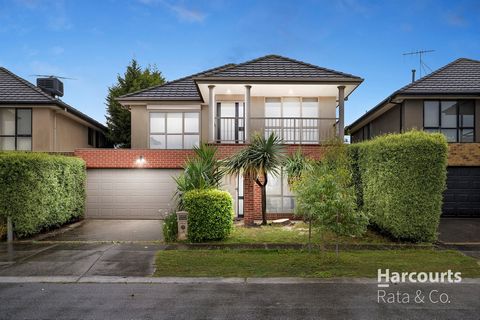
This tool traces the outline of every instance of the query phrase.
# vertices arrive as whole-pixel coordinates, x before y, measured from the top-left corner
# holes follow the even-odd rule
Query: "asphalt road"
[[[412,294],[419,289],[428,294],[432,290],[439,290],[434,294],[433,301],[438,300],[440,293],[447,293],[449,302],[443,304],[429,302],[427,297],[425,303],[377,303],[377,284],[343,283],[292,284],[131,284],[98,284],[92,283],[50,284],[37,283],[9,284],[2,283],[0,287],[0,318],[7,319],[185,319],[387,319],[480,319],[480,284],[426,285],[421,286],[407,285],[396,285],[384,290],[391,292],[399,291]]]

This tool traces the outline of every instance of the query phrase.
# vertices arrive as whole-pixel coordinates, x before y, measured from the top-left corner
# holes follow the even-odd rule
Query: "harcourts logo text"
[[[449,270],[445,272],[392,272],[388,269],[384,270],[378,268],[377,279],[379,287],[388,287],[390,283],[458,283],[462,280],[461,276],[461,272],[453,272]]]
[[[391,304],[393,303],[408,304],[412,303],[419,304],[429,303],[434,304],[447,304],[451,302],[449,295],[446,291],[447,287],[443,286],[436,288],[432,288],[432,284],[452,284],[462,282],[461,272],[453,272],[449,270],[445,272],[394,272],[387,269],[378,269],[377,285],[379,289],[377,291],[377,303],[384,303]],[[402,286],[395,286],[389,290],[390,284],[406,284]],[[430,285],[425,287],[421,284]],[[408,284],[414,284],[414,287]]]

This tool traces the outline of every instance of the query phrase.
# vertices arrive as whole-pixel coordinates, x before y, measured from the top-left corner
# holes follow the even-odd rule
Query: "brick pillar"
[[[244,180],[244,224],[249,225],[253,223],[257,218],[257,220],[261,219],[261,191],[259,186],[251,179],[245,177]]]

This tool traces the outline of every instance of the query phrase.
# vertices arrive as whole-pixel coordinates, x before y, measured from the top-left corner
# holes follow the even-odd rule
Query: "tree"
[[[218,188],[225,173],[222,163],[217,157],[217,149],[218,148],[204,144],[203,144],[198,147],[193,148],[195,155],[187,160],[184,166],[184,172],[178,177],[174,179],[177,185],[177,189],[175,194],[178,209],[183,210],[183,195],[187,192],[196,189]]]
[[[246,147],[226,160],[227,173],[232,174],[237,174],[242,173],[248,178],[252,179],[261,188],[262,212],[262,225],[267,225],[266,212],[266,188],[268,181],[268,175],[278,176],[281,168],[284,162],[285,156],[284,148],[279,138],[273,133],[267,138],[257,133],[252,136],[250,144]]]
[[[117,83],[108,89],[109,93],[106,99],[107,113],[108,138],[116,147],[129,148],[131,141],[131,126],[130,128],[131,115],[129,109],[121,105],[116,99],[123,95],[165,83],[165,79],[155,66],[147,66],[143,70],[135,59],[132,59],[123,76],[117,74]]]
[[[320,163],[314,165],[312,169],[303,172],[299,180],[294,183],[293,190],[296,197],[296,214],[304,217],[309,224],[309,250],[311,247],[311,230],[313,226],[319,229],[328,230],[336,234],[337,238],[341,235],[360,235],[364,233],[368,222],[368,217],[361,211],[357,209],[355,192],[352,181],[348,155],[346,151],[346,146],[342,144],[331,146]],[[338,240],[336,246],[336,254],[338,259]]]

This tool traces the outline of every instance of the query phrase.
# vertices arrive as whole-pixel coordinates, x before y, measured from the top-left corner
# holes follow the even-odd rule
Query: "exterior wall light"
[[[143,165],[145,163],[145,159],[143,155],[140,155],[138,159],[136,160],[136,164],[139,165]]]

